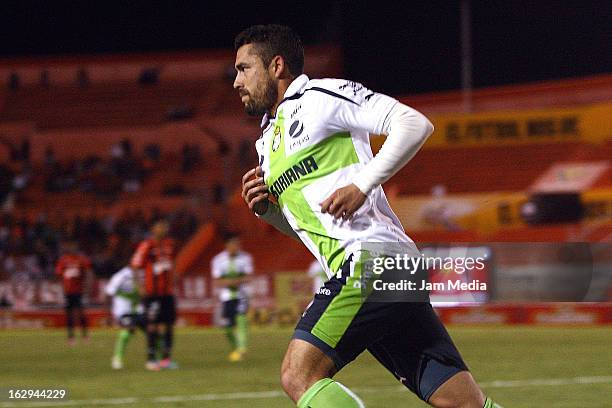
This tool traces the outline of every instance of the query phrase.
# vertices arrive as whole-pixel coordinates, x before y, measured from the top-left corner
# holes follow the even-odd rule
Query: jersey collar
[[[305,74],[302,74],[294,79],[289,86],[283,96],[283,100],[279,104],[278,106],[288,99],[290,99],[295,96],[303,93],[304,89],[309,81],[309,77]],[[263,117],[260,126],[263,130],[266,128],[269,122],[272,117],[266,113]]]
[[[286,99],[291,97],[299,93],[302,93],[307,84],[309,80],[308,75],[302,74],[293,80],[287,89],[284,95],[283,101]]]

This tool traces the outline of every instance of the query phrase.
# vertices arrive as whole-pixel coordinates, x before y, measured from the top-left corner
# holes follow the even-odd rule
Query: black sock
[[[173,326],[169,324],[166,328],[164,335],[164,345],[163,358],[165,359],[170,358],[172,348],[173,344]]]
[[[88,321],[86,316],[84,312],[82,311],[81,310],[80,322],[82,329],[82,335],[83,337],[87,337],[88,333]]]
[[[157,340],[158,335],[157,330],[150,330],[147,332],[148,352],[148,360],[151,361],[156,360]]]
[[[74,325],[74,321],[72,313],[72,310],[68,310],[67,313],[66,318],[67,316],[67,326],[68,338],[71,339],[74,337],[74,333],[73,331]]]

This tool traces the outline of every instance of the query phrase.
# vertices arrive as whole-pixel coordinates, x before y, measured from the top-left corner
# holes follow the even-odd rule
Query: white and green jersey
[[[406,242],[418,253],[415,245],[405,233],[400,221],[391,209],[381,186],[377,186],[370,191],[364,204],[349,221],[335,220],[331,214],[321,213],[321,203],[337,189],[351,184],[355,176],[373,156],[368,135],[384,133],[384,120],[398,101],[388,96],[373,92],[356,82],[337,79],[323,79],[311,80],[305,75],[301,75],[291,83],[278,107],[274,118],[265,116],[262,122],[263,134],[255,144],[266,183],[272,196],[276,198],[283,214],[292,228],[325,269],[329,277],[338,272],[347,256],[358,251],[362,242]]]
[[[253,263],[251,255],[245,252],[241,251],[232,257],[227,251],[223,251],[215,256],[211,262],[211,274],[214,279],[229,278],[239,278],[253,273]],[[239,285],[235,287],[226,287],[221,289],[219,293],[219,298],[221,302],[237,299],[242,299],[247,297],[244,285]]]
[[[106,294],[113,297],[112,304],[112,313],[114,318],[117,319],[124,315],[138,312],[138,307],[140,298],[136,281],[137,277],[133,269],[128,266],[126,266],[112,276],[105,289]]]

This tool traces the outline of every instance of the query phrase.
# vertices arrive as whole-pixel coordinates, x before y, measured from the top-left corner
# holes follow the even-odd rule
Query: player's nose
[[[233,84],[233,88],[237,90],[238,90],[243,87],[244,84],[243,84],[241,79],[238,77],[240,77],[239,73],[238,73],[235,78]]]

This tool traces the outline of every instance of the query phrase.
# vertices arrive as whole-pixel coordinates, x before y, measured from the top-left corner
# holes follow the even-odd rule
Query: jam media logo
[[[298,119],[291,124],[289,131],[289,136],[292,138],[298,138],[302,133],[304,129],[303,123],[301,123]]]
[[[279,126],[275,127],[273,135],[272,147],[272,151],[274,152],[279,148],[281,140],[281,131]]]

